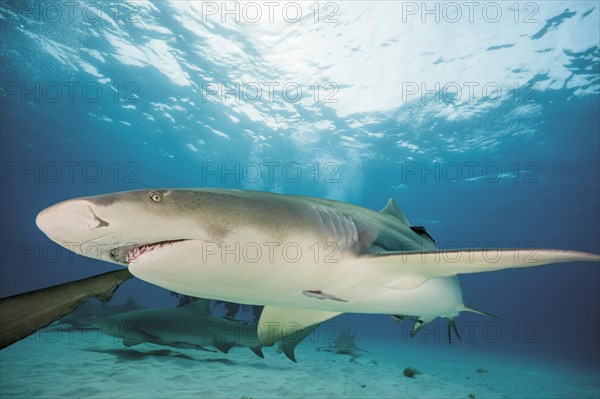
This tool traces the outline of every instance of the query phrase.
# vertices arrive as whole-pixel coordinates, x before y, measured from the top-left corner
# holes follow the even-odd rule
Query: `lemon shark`
[[[86,300],[83,304],[74,311],[63,317],[58,321],[57,325],[69,325],[75,329],[87,329],[91,327],[93,322],[97,319],[121,313],[144,309],[131,297],[129,297],[126,303],[121,305],[107,304],[93,297]]]
[[[175,308],[156,308],[128,311],[96,319],[91,324],[106,334],[123,339],[123,345],[129,347],[138,345],[142,343],[150,343],[178,348],[208,350],[205,348],[211,346],[226,354],[235,346],[247,347],[258,356],[263,358],[262,346],[258,339],[257,324],[236,320],[229,317],[218,317],[211,314],[209,306],[210,301],[205,299],[197,299],[186,305]],[[288,336],[276,342],[279,351],[284,353],[290,360],[296,362],[295,353],[295,347],[315,329],[311,326],[299,332],[293,336]]]
[[[208,300],[198,299],[182,307],[174,308],[153,308],[124,312],[96,319],[92,324],[101,329],[103,333],[123,339],[123,345],[128,347],[138,345],[145,342],[180,348],[192,348],[203,349],[208,346],[212,346],[225,353],[235,346],[246,346],[259,356],[263,358],[262,347],[257,338],[257,325],[211,315]]]
[[[347,355],[351,356],[351,361],[353,361],[362,355],[356,352],[362,352],[371,353],[364,349],[358,348],[356,344],[356,332],[351,333],[350,329],[345,329],[340,332],[336,338],[333,344],[326,347],[317,348],[318,351],[324,351],[342,355]]]
[[[239,303],[265,306],[259,321],[258,338],[263,346],[273,345],[277,340],[344,313],[370,313],[395,315],[398,320],[408,316],[416,317],[413,334],[422,326],[438,317],[449,318],[449,328],[461,311],[476,311],[464,304],[458,275],[570,262],[599,262],[599,255],[575,251],[548,249],[492,249],[438,250],[432,238],[423,227],[412,225],[392,198],[380,212],[347,203],[310,197],[231,189],[152,189],[131,191],[73,199],[58,203],[40,212],[36,219],[37,226],[53,241],[79,254],[125,266],[136,277],[159,286],[187,295]]]

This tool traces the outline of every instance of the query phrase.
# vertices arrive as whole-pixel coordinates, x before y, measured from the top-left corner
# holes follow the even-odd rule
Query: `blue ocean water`
[[[1,242],[0,294],[4,297],[114,270],[113,265],[80,257],[54,245],[35,225],[35,215],[44,208],[64,199],[117,191],[156,187],[221,187],[307,195],[345,201],[381,210],[389,198],[395,198],[412,224],[425,226],[441,248],[490,247],[556,248],[600,253],[599,9],[597,2],[486,2],[472,9],[462,3],[414,2],[308,2],[267,4],[185,1],[72,2],[15,1],[0,5],[1,47]],[[498,320],[463,314],[458,320],[464,338],[452,350],[495,356],[507,354],[594,370],[600,369],[600,272],[597,264],[564,264],[538,268],[461,276],[466,304],[502,317]],[[428,356],[435,356],[435,348],[447,347],[444,321],[433,322],[428,333],[408,340],[408,332],[384,315],[342,315],[338,320],[369,339],[427,348]],[[132,295],[146,307],[175,303],[169,292],[135,280],[116,293],[116,301]]]

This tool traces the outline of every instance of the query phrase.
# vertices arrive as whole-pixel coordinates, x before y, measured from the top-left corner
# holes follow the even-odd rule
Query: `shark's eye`
[[[155,202],[160,202],[163,198],[163,194],[155,191],[150,193],[150,198]]]

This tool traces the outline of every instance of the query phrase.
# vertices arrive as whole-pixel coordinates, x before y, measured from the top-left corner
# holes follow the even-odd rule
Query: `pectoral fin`
[[[277,341],[276,344],[279,350],[281,350],[291,361],[296,362],[295,353],[295,349],[297,345],[301,342],[315,330],[319,325],[314,325],[303,329],[291,335],[286,336]]]
[[[262,351],[262,347],[261,346],[257,346],[255,347],[250,347],[251,351],[257,355],[258,356],[262,358],[264,358],[264,355]]]
[[[260,318],[258,328],[258,337],[262,346],[272,346],[274,342],[286,337],[295,334],[300,334],[303,329],[321,323],[342,313],[320,310],[278,307],[274,306],[265,306]]]
[[[135,346],[147,342],[152,343],[156,343],[161,344],[161,339],[155,336],[136,329],[131,329],[133,330],[127,331],[123,338],[123,345],[127,347]]]
[[[527,268],[557,263],[580,262],[600,262],[600,255],[574,251],[539,249],[475,249],[469,250],[434,251],[426,252],[386,252],[373,256],[363,258],[364,262],[394,277],[387,285],[391,289],[410,289],[418,287],[428,279],[439,277],[448,277],[460,274],[494,271],[512,268]],[[403,276],[397,277],[399,273],[407,273]]]
[[[212,344],[214,345],[213,346],[223,353],[227,354],[231,348],[235,347],[235,343],[225,342],[216,342]]]

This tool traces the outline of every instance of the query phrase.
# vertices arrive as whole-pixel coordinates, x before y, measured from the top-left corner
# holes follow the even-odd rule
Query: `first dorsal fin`
[[[388,201],[386,206],[380,211],[378,212],[380,213],[395,217],[404,223],[410,225],[406,217],[396,202],[392,197]]]
[[[132,310],[136,309],[140,309],[141,307],[136,301],[133,297],[129,296],[128,300],[127,301],[124,306],[129,309],[133,309]]]
[[[386,285],[389,289],[406,290],[417,288],[431,278],[448,277],[463,274],[487,272],[513,268],[528,268],[557,263],[580,262],[600,262],[600,255],[576,251],[543,249],[518,248],[506,249],[492,248],[488,249],[474,249],[414,252],[385,252],[372,256],[366,256],[360,259],[364,266],[390,277]]]

